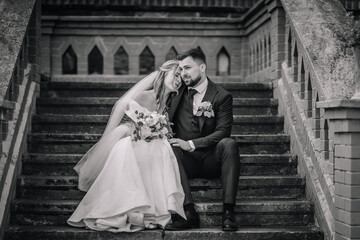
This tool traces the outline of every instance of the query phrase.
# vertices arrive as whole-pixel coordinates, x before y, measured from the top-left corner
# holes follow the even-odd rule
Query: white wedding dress
[[[102,231],[121,232],[132,232],[148,228],[153,228],[159,225],[163,227],[171,221],[171,213],[176,213],[185,218],[183,207],[184,195],[180,179],[180,175],[176,158],[169,143],[166,139],[154,139],[149,142],[142,140],[132,141],[130,136],[133,130],[132,123],[126,123],[116,128],[122,130],[117,131],[118,136],[115,138],[119,139],[112,148],[101,170],[75,211],[67,221],[71,226],[78,227],[87,227],[91,229]],[[140,108],[144,111],[149,111],[132,100],[128,113]]]

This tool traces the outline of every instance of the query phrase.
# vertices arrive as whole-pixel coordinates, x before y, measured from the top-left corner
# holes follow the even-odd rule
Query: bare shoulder
[[[145,91],[138,95],[135,99],[136,102],[140,105],[146,108],[150,111],[156,111],[157,107],[156,100],[156,96],[154,91],[152,90],[148,90],[150,91]]]

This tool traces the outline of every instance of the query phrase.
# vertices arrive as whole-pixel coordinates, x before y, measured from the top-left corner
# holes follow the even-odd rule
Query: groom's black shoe
[[[234,211],[229,210],[225,210],[223,213],[223,217],[222,230],[225,231],[237,231],[238,229],[235,217]]]
[[[179,216],[175,217],[177,218],[172,218],[173,222],[167,225],[166,224],[165,230],[173,231],[177,231],[189,229],[194,228],[199,228],[200,226],[200,221],[198,213],[197,213],[194,211],[190,211],[186,210],[185,213],[187,220]]]

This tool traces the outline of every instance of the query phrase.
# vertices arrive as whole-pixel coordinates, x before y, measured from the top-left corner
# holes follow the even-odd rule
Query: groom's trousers
[[[181,177],[181,181],[185,195],[184,205],[194,202],[193,201],[189,182],[189,178],[214,178],[221,177],[223,191],[223,202],[229,204],[235,204],[237,191],[240,168],[240,159],[238,146],[234,140],[230,138],[223,138],[214,148],[206,149],[200,149],[190,152],[185,151],[177,147],[173,147],[174,152],[178,162]]]

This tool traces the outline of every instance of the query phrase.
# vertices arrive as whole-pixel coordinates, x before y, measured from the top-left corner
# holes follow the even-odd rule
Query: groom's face
[[[201,79],[201,65],[190,56],[189,56],[178,62],[180,63],[179,64],[179,69],[181,76],[182,80],[185,84],[186,86],[191,87],[195,86]]]

